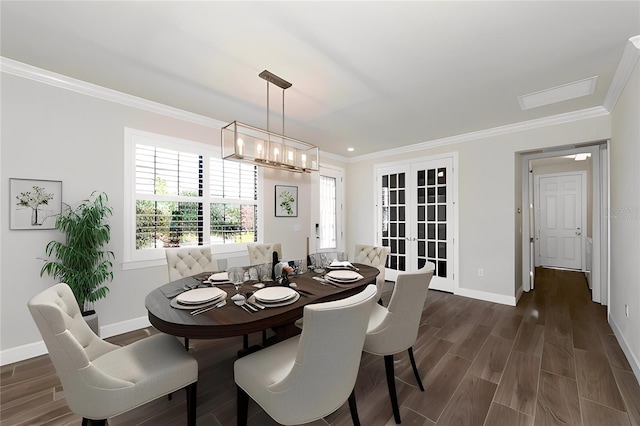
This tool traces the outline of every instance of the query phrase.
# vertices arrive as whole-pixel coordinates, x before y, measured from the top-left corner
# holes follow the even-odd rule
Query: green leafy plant
[[[279,195],[280,199],[281,197],[280,208],[285,211],[287,215],[292,215],[294,214],[292,205],[295,201],[295,199],[292,194],[288,191],[284,191]]]
[[[45,250],[47,257],[56,257],[56,260],[46,260],[40,272],[41,277],[45,273],[66,283],[70,286],[83,313],[96,301],[106,296],[109,290],[107,286],[102,285],[104,281],[113,279],[112,264],[113,252],[104,250],[103,246],[110,241],[110,226],[107,222],[108,217],[112,215],[112,209],[108,204],[108,196],[104,193],[97,194],[93,192],[88,200],[83,200],[75,209],[65,204],[65,210],[56,218],[55,228],[65,233],[65,242],[53,240],[48,243]]]

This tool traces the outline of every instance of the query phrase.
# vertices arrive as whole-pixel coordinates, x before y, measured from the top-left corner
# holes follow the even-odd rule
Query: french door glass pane
[[[382,186],[382,245],[388,248],[390,253],[387,258],[387,267],[401,271],[405,271],[407,266],[406,257],[406,207],[405,173],[390,173],[382,176],[381,182]]]
[[[447,278],[447,272],[447,199],[446,195],[448,183],[447,179],[446,168],[434,168],[425,170],[419,170],[416,175],[416,208],[418,227],[418,248],[417,259],[418,268],[423,267],[427,261],[435,263],[436,269],[436,276]],[[425,239],[424,228],[425,224],[427,230]]]

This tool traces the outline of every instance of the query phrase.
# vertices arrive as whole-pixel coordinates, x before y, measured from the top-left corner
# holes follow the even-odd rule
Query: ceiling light
[[[353,152],[355,149],[352,147],[348,147],[347,150],[349,152]]]
[[[563,101],[589,95],[593,93],[595,89],[598,77],[594,76],[589,78],[548,89],[524,95],[518,96],[519,103],[522,110],[525,110]]]
[[[295,139],[284,136],[284,91],[293,85],[288,82],[264,69],[258,76],[267,81],[267,130],[262,129],[236,121],[224,126],[221,131],[222,158],[247,163],[259,166],[285,170],[299,173],[318,171],[318,148],[311,144]],[[269,131],[269,84],[274,84],[282,89],[282,135]]]
[[[574,160],[577,161],[583,161],[591,157],[591,153],[578,153],[580,154],[576,154]]]

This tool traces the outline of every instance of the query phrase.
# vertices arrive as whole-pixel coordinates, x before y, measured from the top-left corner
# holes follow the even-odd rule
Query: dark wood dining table
[[[361,264],[353,264],[363,278],[351,284],[336,286],[319,282],[313,277],[322,277],[322,275],[309,270],[303,274],[291,276],[289,281],[296,284],[295,289],[300,290],[300,298],[292,304],[278,307],[268,307],[250,313],[235,304],[230,298],[237,292],[231,283],[217,286],[227,292],[226,306],[212,309],[199,315],[191,315],[189,310],[172,308],[170,304],[172,297],[168,297],[185,286],[193,286],[205,278],[207,274],[184,278],[159,287],[148,294],[145,301],[149,319],[154,327],[165,333],[190,339],[210,339],[244,335],[269,329],[274,330],[276,340],[282,340],[300,331],[294,326],[295,321],[303,316],[304,306],[308,304],[336,300],[358,293],[368,284],[375,284],[376,276],[380,273],[377,268]],[[243,283],[239,293],[244,294],[258,290],[254,286],[258,281],[249,280]],[[276,282],[263,282],[268,287],[276,285]]]

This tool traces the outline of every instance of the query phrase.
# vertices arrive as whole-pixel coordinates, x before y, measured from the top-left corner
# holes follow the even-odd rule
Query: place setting
[[[186,291],[171,299],[170,306],[176,309],[191,310],[191,314],[194,315],[216,307],[221,307],[226,304],[227,292],[216,287],[204,287],[202,288],[196,288]]]
[[[363,278],[363,276],[358,272],[354,270],[342,269],[337,269],[330,271],[324,275],[324,279],[328,282],[334,285],[341,286],[348,286],[354,283]]]
[[[286,306],[295,303],[300,297],[300,293],[293,288],[281,286],[275,286],[271,287],[266,287],[253,292],[247,300],[250,304],[265,308]]]

